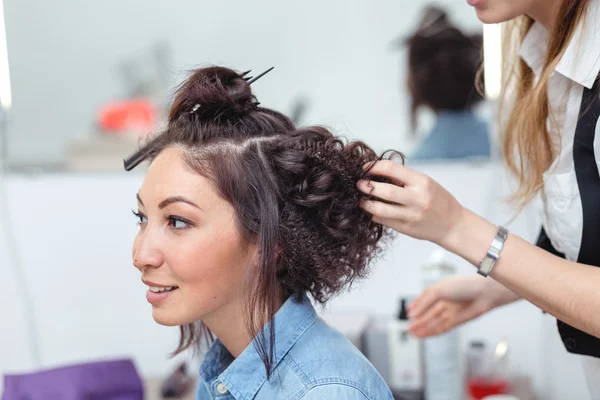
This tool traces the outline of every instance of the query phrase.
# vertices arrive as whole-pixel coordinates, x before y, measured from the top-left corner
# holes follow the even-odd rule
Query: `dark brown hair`
[[[450,23],[446,14],[442,9],[435,7],[427,7],[419,28],[405,40],[408,50],[408,62],[409,80],[411,88],[411,121],[414,132],[416,128],[416,111],[421,106],[426,106],[437,112],[443,110],[467,110],[483,98],[478,88],[483,88],[482,74],[477,74],[482,62],[482,49],[483,39],[481,34],[467,35]]]
[[[149,142],[149,158],[153,159],[164,149],[175,146],[184,149],[186,165],[192,170],[211,180],[220,196],[234,206],[237,228],[244,242],[256,244],[258,252],[255,268],[248,274],[246,283],[246,326],[264,363],[269,377],[273,367],[274,328],[269,329],[268,341],[262,327],[274,316],[278,302],[291,296],[299,297],[308,292],[317,302],[322,303],[367,272],[369,262],[380,252],[380,240],[387,231],[358,206],[363,196],[355,187],[358,180],[367,177],[368,171],[363,169],[364,164],[381,158],[363,142],[346,143],[321,127],[312,127],[296,130],[289,118],[278,112],[259,105],[243,75],[220,66],[196,70],[177,90],[166,130]],[[181,326],[181,335],[177,353],[200,341],[202,334],[197,325]]]

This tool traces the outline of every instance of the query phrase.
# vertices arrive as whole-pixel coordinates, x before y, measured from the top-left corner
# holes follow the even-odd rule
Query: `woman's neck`
[[[555,20],[561,5],[562,0],[536,0],[533,4],[530,10],[526,14],[546,28],[547,31],[550,32],[554,26]]]
[[[252,340],[244,324],[243,311],[240,303],[232,303],[214,312],[210,315],[205,317],[202,321],[207,327],[224,345],[234,358],[237,358],[250,343]]]
[[[241,302],[236,302],[230,304],[219,310],[204,318],[203,322],[208,328],[224,345],[235,359],[246,349],[253,339],[250,335],[246,326],[245,321],[243,308]],[[280,308],[283,302],[278,302],[276,311]]]

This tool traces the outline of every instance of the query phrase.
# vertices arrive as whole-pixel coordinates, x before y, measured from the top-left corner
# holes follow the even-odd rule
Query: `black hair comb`
[[[163,134],[159,134],[153,139],[130,155],[123,160],[125,171],[131,171],[138,165],[145,160],[146,160],[151,153],[152,145],[156,143]],[[251,69],[239,75],[249,84],[252,84],[265,75],[274,69],[274,67],[272,67],[261,73],[255,77],[247,76],[251,71]],[[194,108],[196,109],[201,105],[195,105]]]

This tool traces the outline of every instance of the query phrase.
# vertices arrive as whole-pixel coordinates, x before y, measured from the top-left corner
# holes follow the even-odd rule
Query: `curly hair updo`
[[[358,205],[365,196],[356,189],[358,179],[370,178],[364,167],[366,163],[382,159],[369,147],[360,141],[344,142],[322,127],[296,128],[290,119],[279,112],[260,106],[243,74],[220,66],[195,70],[177,91],[170,111],[168,127],[148,143],[147,155],[151,161],[163,150],[174,146],[183,149],[185,165],[213,183],[218,194],[235,208],[237,229],[244,242],[256,244],[259,259],[246,281],[246,320],[249,333],[261,340],[254,340],[269,376],[272,369],[275,332],[272,328],[267,341],[262,331],[265,323],[272,318],[280,301],[290,297],[309,293],[316,302],[322,303],[367,273],[370,262],[380,251],[380,240],[388,232]],[[204,332],[196,325],[182,326],[178,352],[198,342]]]

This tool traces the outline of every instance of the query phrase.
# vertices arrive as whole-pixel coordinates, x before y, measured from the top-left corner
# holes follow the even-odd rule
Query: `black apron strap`
[[[547,251],[556,256],[563,258],[565,258],[565,255],[557,251],[553,246],[551,242],[544,229],[542,228],[540,233],[538,237],[536,245],[541,248]]]
[[[599,79],[596,81],[591,89],[584,88],[579,118],[575,134],[573,148],[573,154],[576,176],[582,205],[583,217],[583,223],[581,243],[577,262],[600,267],[600,175],[594,152],[594,142],[598,120],[600,116]],[[579,330],[559,320],[557,324],[563,342],[567,350],[572,353],[591,356],[600,358],[600,339]]]
[[[576,129],[573,147],[573,154],[575,169],[583,211],[583,225],[581,245],[577,262],[596,266],[600,266],[600,177],[594,151],[594,142],[598,120],[600,116],[599,80],[597,80],[591,89],[584,88],[579,120]]]

